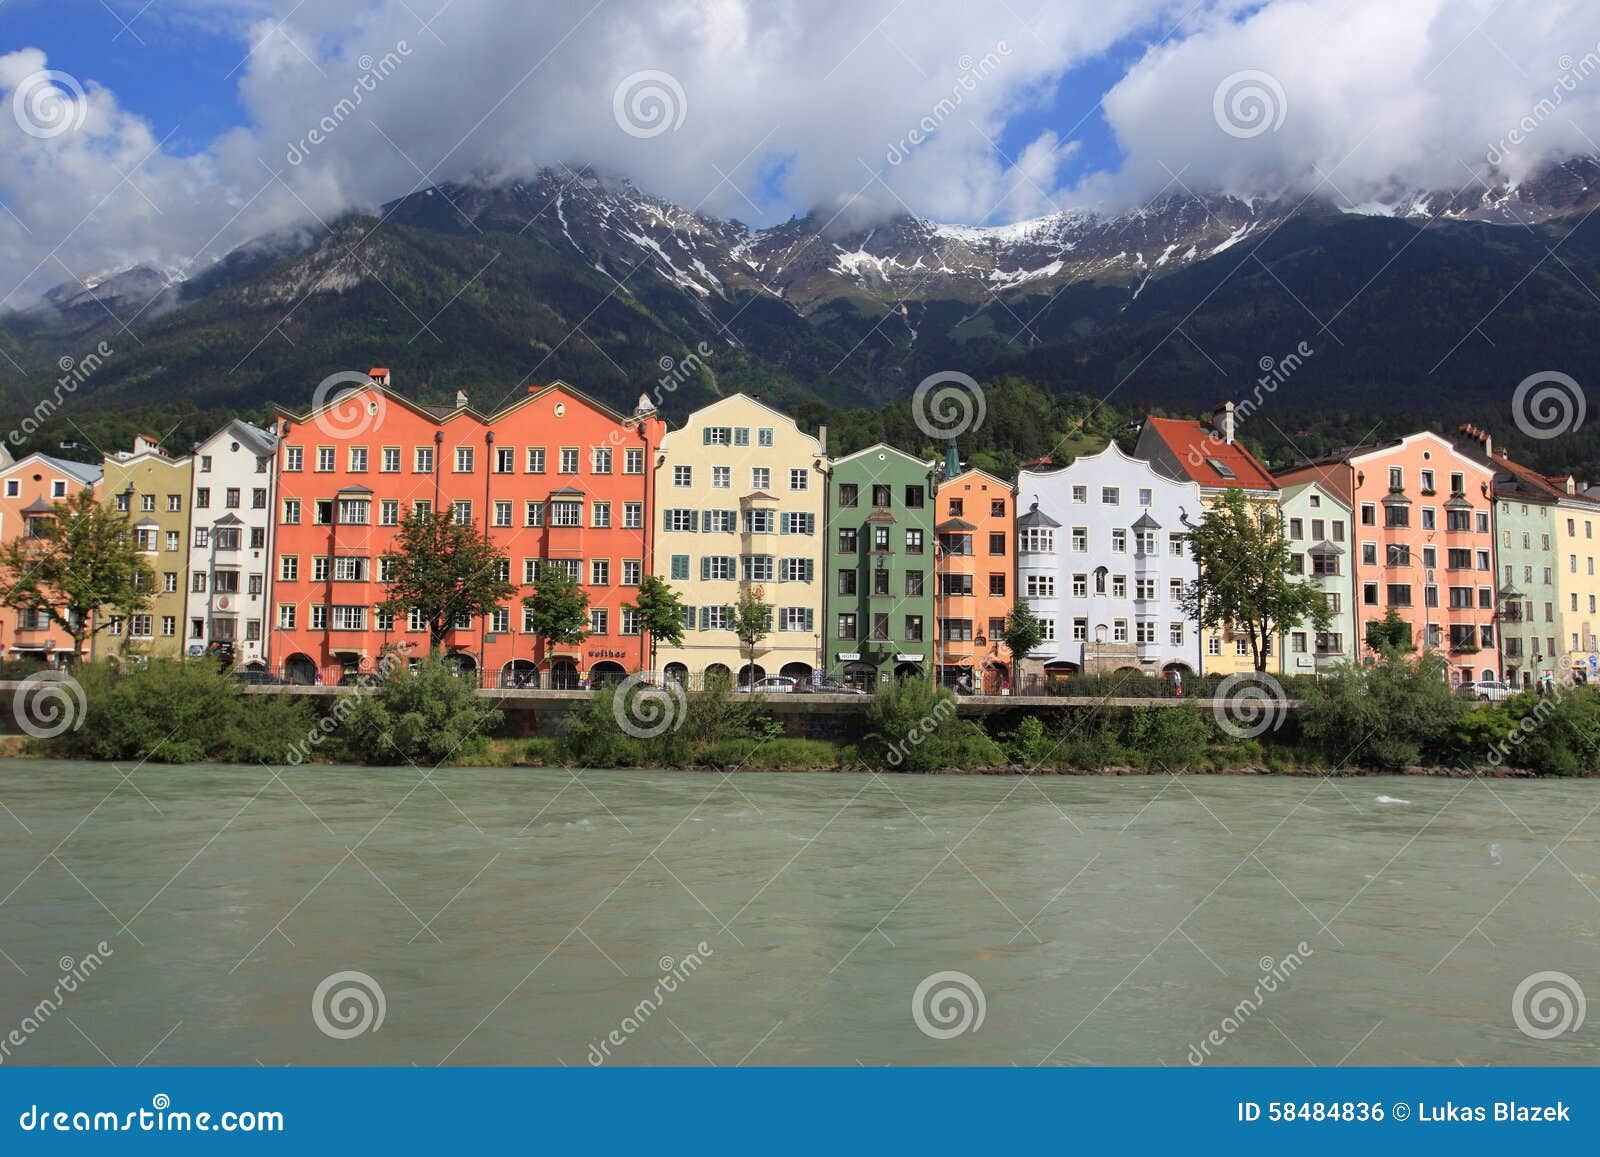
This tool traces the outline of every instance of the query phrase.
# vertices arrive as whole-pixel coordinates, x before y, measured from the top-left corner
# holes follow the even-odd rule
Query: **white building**
[[[193,487],[190,504],[191,553],[185,628],[186,651],[193,656],[212,651],[231,656],[236,666],[266,665],[270,601],[276,436],[241,420],[234,420],[194,448]]]
[[[1155,471],[1146,461],[1125,455],[1112,441],[1100,454],[1081,456],[1067,467],[1047,472],[1022,471],[1017,482],[1018,590],[1043,625],[1045,642],[1029,655],[1029,667],[1042,663],[1046,677],[1132,669],[1155,675],[1177,669],[1189,674],[1198,669],[1198,634],[1179,606],[1183,591],[1196,577],[1196,567],[1187,543],[1186,521],[1198,521],[1203,511],[1198,483],[1177,481]]]

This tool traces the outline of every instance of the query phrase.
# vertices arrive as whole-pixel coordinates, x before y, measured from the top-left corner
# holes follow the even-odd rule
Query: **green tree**
[[[1396,649],[1387,649],[1371,667],[1344,663],[1305,689],[1299,718],[1302,735],[1335,767],[1354,766],[1398,770],[1417,763],[1425,755],[1439,756],[1449,748],[1449,741],[1467,707],[1446,681],[1447,660],[1436,652],[1414,657]]]
[[[484,749],[489,732],[502,721],[502,713],[479,698],[470,682],[456,677],[453,669],[438,655],[431,656],[413,672],[404,663],[394,666],[377,692],[344,696],[334,714],[343,719],[343,733],[350,749],[370,764],[399,764],[409,762],[435,767],[447,759],[477,755]]]
[[[1016,665],[1043,641],[1043,627],[1026,602],[1018,599],[1006,620],[1002,637],[1011,655],[1014,675]]]
[[[674,646],[681,643],[684,631],[682,601],[670,585],[657,575],[646,575],[641,583],[634,603],[624,604],[624,608],[637,613],[639,629],[649,636],[650,671],[655,672],[658,646],[662,641]]]
[[[469,523],[457,523],[449,512],[413,511],[402,523],[393,549],[382,557],[392,568],[388,597],[381,609],[400,618],[415,610],[428,626],[430,654],[438,653],[457,618],[487,615],[516,590],[502,575],[508,572],[509,561]]]
[[[575,646],[588,637],[588,595],[564,568],[545,561],[538,567],[534,592],[522,599],[527,610],[526,623],[527,631],[545,642],[547,659],[551,650],[558,645]]]
[[[1256,510],[1240,490],[1229,490],[1205,513],[1203,520],[1189,535],[1200,578],[1188,586],[1181,603],[1186,614],[1204,629],[1230,628],[1247,634],[1256,671],[1266,671],[1267,643],[1293,625],[1304,623],[1325,631],[1331,618],[1324,594],[1309,583],[1298,580],[1289,571],[1291,551],[1276,513]]]
[[[734,609],[733,629],[741,644],[741,648],[746,657],[746,666],[749,670],[748,683],[753,689],[754,681],[754,656],[757,645],[771,632],[773,621],[773,608],[763,601],[763,587],[755,586],[742,592]]]
[[[1411,625],[1401,618],[1392,606],[1386,612],[1382,620],[1368,621],[1365,630],[1365,643],[1368,648],[1380,654],[1387,651],[1410,652],[1414,650],[1412,630]]]
[[[85,489],[53,505],[53,514],[36,518],[31,533],[25,533],[0,546],[0,581],[5,587],[0,602],[15,610],[45,615],[74,640],[74,658],[82,653],[85,642],[110,625],[110,615],[123,616],[148,609],[155,586],[155,572],[135,546],[129,516],[99,502],[91,490]]]

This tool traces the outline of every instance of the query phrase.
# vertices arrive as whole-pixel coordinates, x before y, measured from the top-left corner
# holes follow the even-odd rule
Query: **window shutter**
[[[707,581],[710,577],[710,556],[702,556],[701,560],[700,575],[701,581]]]
[[[814,562],[810,558],[803,561],[803,569],[804,581],[808,583],[814,581]]]
[[[697,533],[699,529],[699,512],[696,510],[689,510],[689,530]]]
[[[803,609],[803,628],[806,632],[810,632],[814,630],[814,612],[813,608],[808,607]]]
[[[700,607],[699,625],[699,629],[703,631],[709,629],[710,621],[710,607]]]
[[[790,520],[787,514],[779,515],[779,534],[788,534],[790,530],[789,524]]]
[[[670,509],[663,509],[663,530],[667,531],[671,530],[672,512]]]

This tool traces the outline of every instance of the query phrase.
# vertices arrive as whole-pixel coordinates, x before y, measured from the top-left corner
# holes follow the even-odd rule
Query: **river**
[[[1569,983],[1600,995],[1600,781],[1465,781],[1412,779],[934,777],[492,769],[172,767],[0,762],[0,1037],[4,1064],[765,1065],[1591,1064],[1600,1062],[1600,1010],[1584,1025],[1544,1040]]]

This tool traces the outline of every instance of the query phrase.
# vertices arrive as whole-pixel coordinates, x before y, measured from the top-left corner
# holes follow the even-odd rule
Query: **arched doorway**
[[[843,673],[843,681],[851,687],[868,692],[872,691],[875,680],[875,671],[870,665],[859,663],[852,663],[845,667]]]
[[[779,674],[783,676],[795,679],[800,685],[805,686],[812,682],[813,668],[808,664],[796,661],[784,664],[781,668]]]
[[[254,672],[265,672],[267,669],[265,663],[258,660],[254,660],[249,662],[245,665],[244,670]]]
[[[1064,661],[1048,662],[1044,666],[1044,674],[1047,682],[1066,681],[1073,679],[1079,674],[1080,669],[1078,664]]]
[[[742,688],[748,688],[766,678],[766,670],[759,664],[746,664],[740,668],[738,675],[738,686]]]
[[[666,681],[681,684],[686,683],[688,676],[688,668],[683,662],[671,662],[664,667],[663,676]]]
[[[626,677],[626,671],[621,665],[613,661],[603,661],[593,665],[589,672],[589,683],[592,688],[597,688],[623,681]]]
[[[716,687],[726,688],[732,686],[732,674],[730,668],[720,663],[714,663],[707,666],[703,674],[704,683],[707,688]]]
[[[908,679],[920,679],[924,677],[921,665],[913,663],[898,663],[893,672],[895,680]]]
[[[318,669],[314,661],[303,653],[295,653],[285,662],[284,673],[285,681],[292,684],[310,685],[315,683]]]
[[[1010,672],[1008,664],[996,661],[985,663],[982,669],[981,684],[982,693],[986,695],[996,695],[1010,688]]]
[[[550,669],[550,685],[552,689],[563,690],[576,690],[580,688],[580,680],[576,663],[572,658],[559,658],[552,661]]]
[[[477,665],[475,659],[469,654],[462,652],[453,652],[446,656],[445,660],[457,678],[470,679],[474,677],[477,671]]]
[[[500,687],[505,688],[530,688],[538,686],[538,672],[534,662],[526,659],[514,659],[503,666],[500,675]]]

